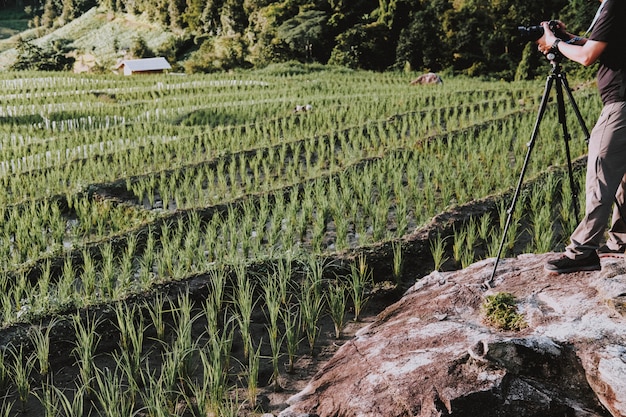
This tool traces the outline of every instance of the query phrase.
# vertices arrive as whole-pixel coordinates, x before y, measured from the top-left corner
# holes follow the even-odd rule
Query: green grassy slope
[[[121,55],[120,50],[129,48],[134,38],[138,36],[142,37],[153,51],[174,35],[155,24],[127,14],[115,14],[103,12],[97,9],[93,8],[75,20],[49,33],[44,33],[37,29],[30,29],[13,35],[0,41],[0,70],[6,69],[13,63],[16,58],[15,46],[20,36],[24,39],[33,40],[36,45],[41,46],[45,45],[56,39],[73,39],[73,45],[78,51],[78,56],[92,55],[101,66],[112,66]]]

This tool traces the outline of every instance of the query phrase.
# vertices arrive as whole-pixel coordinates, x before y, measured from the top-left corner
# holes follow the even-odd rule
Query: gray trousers
[[[610,216],[612,211],[611,224],[608,235],[607,246],[612,249],[626,249],[626,219],[622,218],[620,211],[614,203],[618,203],[622,211],[626,216],[626,205],[624,204],[626,192],[626,101],[605,105],[590,136],[587,165],[585,216],[571,236],[571,243],[566,249],[566,255],[572,259],[585,258],[598,248],[603,240]]]

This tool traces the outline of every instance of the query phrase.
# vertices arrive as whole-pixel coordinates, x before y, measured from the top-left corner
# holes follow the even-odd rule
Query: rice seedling
[[[104,295],[109,298],[113,296],[117,278],[115,267],[114,255],[112,245],[109,241],[99,246],[101,261],[101,268],[100,266],[101,275],[99,281]]]
[[[393,276],[396,286],[400,285],[402,279],[404,264],[404,262],[401,242],[392,242],[393,257],[392,272]]]
[[[248,346],[249,355],[248,356],[247,379],[247,387],[248,401],[253,409],[255,409],[257,405],[258,386],[259,382],[258,380],[261,354],[262,338],[258,344],[257,348],[255,350],[253,345]],[[252,343],[251,338],[248,343]]]
[[[5,393],[9,391],[9,387],[11,384],[11,374],[10,363],[7,362],[6,354],[8,350],[2,350],[0,353],[0,391]]]
[[[166,298],[161,294],[156,294],[153,300],[144,302],[144,309],[147,310],[151,320],[151,324],[156,334],[156,340],[165,343],[166,324],[164,315]]]
[[[311,355],[313,355],[316,342],[320,331],[318,323],[324,307],[324,298],[317,287],[317,283],[309,279],[304,281],[301,286],[300,301],[300,309],[302,325],[309,345],[309,351]]]
[[[141,374],[143,355],[143,344],[144,336],[147,326],[144,322],[143,314],[135,303],[130,307],[126,304],[121,303],[116,305],[115,309],[117,325],[120,335],[120,340],[119,344],[120,348],[119,355],[114,357],[119,369],[122,370],[132,392],[136,394],[139,390],[139,386],[144,384],[141,380]]]
[[[229,328],[231,327],[227,322],[220,337],[216,334],[211,335],[209,342],[198,352],[202,366],[202,372],[203,376],[201,385],[196,387],[194,391],[197,401],[199,410],[206,415],[210,415],[210,413],[218,413],[227,396],[229,390],[227,373],[233,333]]]
[[[234,290],[234,296],[233,300],[235,308],[235,317],[237,321],[239,330],[243,341],[244,351],[244,356],[247,360],[249,356],[249,348],[252,342],[250,330],[252,313],[256,304],[256,301],[254,296],[255,288],[254,284],[248,278],[244,266],[238,265],[236,268],[236,286]]]
[[[301,334],[301,330],[302,326],[300,309],[297,303],[290,304],[288,303],[286,307],[281,309],[281,316],[284,328],[284,335],[286,351],[288,360],[287,365],[287,373],[294,373],[295,362],[299,349],[300,343],[302,339]]]
[[[93,300],[96,296],[97,280],[96,267],[91,255],[88,251],[84,250],[82,254],[83,256],[83,270],[81,276],[82,292],[84,303],[88,303]]]
[[[12,415],[13,407],[15,403],[8,400],[6,396],[4,396],[2,402],[1,404],[0,402],[0,416],[5,417],[9,417]]]
[[[434,264],[434,268],[436,271],[440,271],[443,264],[447,261],[445,240],[449,237],[442,237],[441,233],[438,233],[436,238],[429,243],[431,254],[433,258]]]
[[[12,347],[8,350],[12,358],[12,361],[10,366],[11,376],[14,385],[17,392],[21,412],[25,412],[28,401],[31,394],[31,376],[35,363],[35,355],[24,355],[24,351],[23,346],[19,346],[19,351],[17,347]]]
[[[123,378],[116,372],[108,368],[101,369],[97,369],[95,376],[97,388],[95,395],[98,404],[97,411],[98,415],[103,416],[129,416],[133,415],[135,403],[133,398],[124,389]]]
[[[84,324],[82,318],[78,315],[73,315],[72,322],[74,327],[76,340],[75,345],[71,352],[75,359],[78,367],[78,379],[81,387],[85,388],[85,394],[89,396],[94,394],[94,381],[96,369],[94,360],[97,348],[100,341],[100,336],[96,330],[101,323],[100,318],[86,316]]]
[[[266,278],[262,283],[265,305],[265,311],[268,321],[266,326],[268,334],[268,338],[271,350],[272,374],[272,381],[275,390],[279,390],[279,384],[278,380],[279,374],[279,361],[281,356],[281,352],[283,337],[279,333],[279,317],[282,304],[281,283],[281,279],[278,274],[268,274]]]
[[[479,238],[484,242],[487,242],[491,232],[492,232],[491,223],[491,217],[489,214],[485,214],[480,217],[480,219],[477,230]]]
[[[467,229],[463,227],[455,228],[454,233],[454,240],[452,248],[453,252],[453,258],[457,263],[461,263],[462,258],[465,251],[467,247]]]
[[[550,251],[552,248],[554,233],[552,226],[552,207],[548,205],[544,205],[533,213],[532,230],[532,243],[533,247],[530,249],[531,253],[533,249],[539,253],[544,253]]]
[[[371,285],[373,279],[372,272],[369,268],[363,255],[359,255],[356,264],[352,264],[348,290],[351,296],[352,303],[354,308],[354,321],[359,321],[361,313],[368,300],[366,293]]]
[[[74,390],[72,390],[72,394],[67,395],[65,391],[54,385],[51,386],[54,391],[54,395],[58,404],[56,408],[58,412],[57,417],[61,415],[65,417],[78,416],[83,416],[85,411],[84,402],[85,391],[84,387],[78,387]]]
[[[334,325],[336,339],[340,338],[343,329],[348,297],[345,285],[341,281],[337,281],[329,285],[328,298],[329,312]]]
[[[44,415],[46,417],[58,417],[61,408],[60,401],[61,401],[58,395],[58,391],[57,391],[52,383],[43,382],[40,392],[35,392],[34,394],[37,398],[42,406]]]
[[[34,354],[39,370],[39,374],[44,377],[48,375],[50,368],[49,353],[50,355],[50,332],[57,323],[57,319],[53,318],[48,323],[44,331],[41,325],[30,327],[28,335],[34,347]]]
[[[173,312],[175,337],[171,347],[171,351],[176,360],[178,380],[184,381],[191,373],[194,361],[192,355],[195,351],[197,346],[197,341],[193,337],[192,331],[194,322],[198,319],[199,315],[192,316],[193,304],[187,292],[178,296],[177,303],[177,307]]]

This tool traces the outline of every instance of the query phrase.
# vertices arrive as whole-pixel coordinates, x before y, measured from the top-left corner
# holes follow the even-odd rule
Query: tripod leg
[[[563,92],[564,87],[570,97],[570,100],[572,100],[571,92],[565,81],[564,83],[564,74],[560,74],[558,78],[559,80],[556,85],[556,89],[558,110],[558,118],[562,128],[567,161],[570,187],[572,191],[572,204],[574,208],[574,212],[577,222],[580,221],[580,210],[578,202],[578,189],[574,180],[571,156],[569,144],[571,137],[569,133],[567,125]]]
[[[532,150],[539,132],[539,127],[544,115],[547,105],[550,93],[554,80],[554,75],[550,74],[547,79],[544,91],[536,120],[530,140],[527,144],[528,149],[526,155],[522,169],[511,204],[507,212],[508,214],[502,237],[494,265],[493,271],[489,281],[484,283],[487,287],[491,287],[493,283],[508,230],[510,226],[514,209],[520,194],[523,183],[523,179],[529,163]]]
[[[583,118],[573,96],[572,92],[569,86],[565,73],[561,73],[559,79],[563,87],[567,94],[580,126],[584,133],[587,141],[588,142],[590,138],[590,134],[585,123]]]

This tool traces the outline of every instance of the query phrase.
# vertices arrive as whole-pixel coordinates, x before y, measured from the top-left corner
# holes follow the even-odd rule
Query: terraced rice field
[[[395,294],[431,270],[457,268],[496,254],[511,193],[519,176],[543,90],[541,81],[510,83],[448,78],[440,86],[410,86],[411,74],[357,72],[317,67],[279,66],[263,71],[191,76],[163,75],[134,77],[28,73],[0,74],[0,214],[0,344],[1,415],[101,416],[245,415],[280,410],[280,404],[259,400],[268,392],[289,392],[303,358],[315,359],[329,342],[340,343],[347,322],[357,321],[380,292]],[[560,249],[574,224],[572,192],[566,179],[564,144],[553,103],[546,113],[526,177],[528,181],[507,237],[504,255]],[[574,95],[585,120],[592,124],[601,106],[594,87],[576,89]],[[569,124],[571,153],[575,160],[586,153],[585,138],[572,113]],[[575,161],[577,182],[581,182],[580,161]]]

